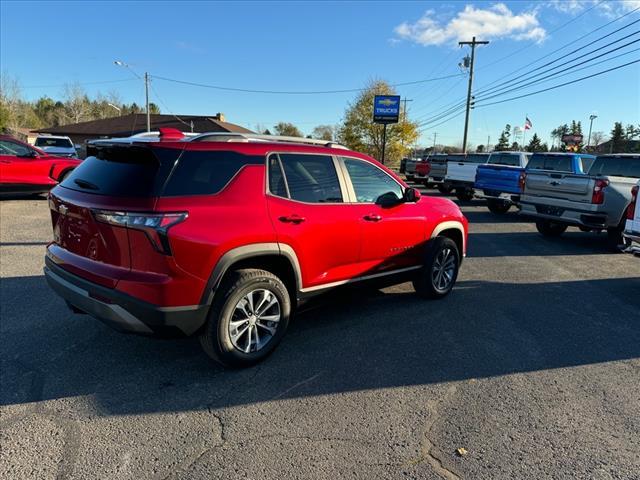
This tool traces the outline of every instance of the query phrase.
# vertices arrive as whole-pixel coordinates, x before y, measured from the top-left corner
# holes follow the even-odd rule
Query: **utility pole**
[[[436,144],[437,132],[434,132],[434,136],[433,145],[432,154],[435,154]]]
[[[149,98],[149,75],[146,71],[144,75],[145,86],[146,108],[146,116],[147,128],[147,132],[151,132],[150,123],[150,119]]]
[[[588,138],[587,149],[589,149],[590,145],[590,141],[591,137],[593,120],[597,118],[597,115],[592,114],[589,118],[590,118],[590,124]]]
[[[490,147],[491,139],[490,135],[488,135],[487,140],[486,151],[488,152],[490,151]]]
[[[402,101],[404,105],[403,106],[403,113],[402,122],[404,123],[406,122],[407,112],[407,102],[413,101],[413,99],[409,99],[405,98]],[[404,134],[401,138],[401,144],[403,148],[404,146]],[[386,139],[386,126],[385,128],[385,132],[384,133]]]
[[[466,106],[465,123],[463,141],[463,153],[467,153],[467,143],[470,109],[473,78],[474,67],[475,53],[475,49],[476,45],[485,45],[489,43],[488,41],[476,41],[475,35],[470,42],[459,42],[459,46],[467,45],[471,45],[471,56],[469,74],[468,89]]]
[[[414,100],[405,98],[402,101],[404,105],[403,106],[403,123],[406,122],[407,112],[407,102],[410,102]]]

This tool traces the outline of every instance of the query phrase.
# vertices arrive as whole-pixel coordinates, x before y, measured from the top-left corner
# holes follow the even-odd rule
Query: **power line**
[[[640,59],[638,59],[627,63],[620,65],[583,77],[567,82],[557,85],[533,92],[510,98],[493,102],[477,105],[475,107],[483,107],[507,102],[520,99],[565,86],[572,84],[607,73],[613,71],[617,70],[636,63],[640,63]]]
[[[477,90],[476,94],[486,93],[504,86],[508,86],[518,79],[529,76],[537,71],[567,58],[569,56],[589,46],[590,45],[583,45],[564,55],[522,74],[498,84],[493,87]],[[568,61],[567,63],[572,63],[581,58],[613,45],[639,33],[640,31],[636,31],[628,35],[620,38],[584,54],[580,57]],[[598,42],[614,34],[639,22],[639,19],[622,27],[608,34],[593,41],[591,44]],[[562,66],[556,66],[534,75],[534,77],[561,67]]]
[[[205,88],[246,93],[272,94],[291,95],[306,95],[331,94],[361,92],[368,89],[365,88],[334,90],[318,91],[282,91],[266,90],[246,89],[199,83],[169,78],[161,76],[153,75],[153,78],[170,82]],[[455,74],[436,78],[429,78],[421,80],[392,84],[391,87],[396,87],[412,85],[460,77],[464,74]]]
[[[478,70],[487,68],[503,61],[514,56],[536,44],[536,41],[533,41],[528,44],[514,51],[509,54],[481,67],[478,68]],[[607,0],[601,0],[601,1],[593,5],[589,8],[585,10],[581,13],[558,27],[550,31],[549,34],[552,34],[564,28],[570,24],[576,21],[583,16],[606,1]],[[609,22],[607,25],[612,22]]]
[[[479,100],[486,100],[507,94],[507,93],[525,88],[545,80],[555,77],[564,72],[574,69],[579,66],[597,59],[614,52],[626,47],[632,44],[640,42],[640,38],[636,40],[628,43],[619,47],[610,50],[606,52],[564,69],[541,78],[533,82],[516,87],[514,86],[527,81],[526,79],[511,85],[515,87],[488,96],[486,95],[480,95]],[[534,76],[533,78],[545,72],[541,72],[540,74]],[[553,69],[560,67],[554,67]]]
[[[640,6],[631,11],[618,17],[570,42],[560,47],[530,63],[510,73],[509,75],[516,73],[546,58],[547,58],[580,40],[585,38],[602,29],[640,10]],[[535,72],[540,69],[550,65],[566,57],[566,56],[588,47],[589,45],[583,45],[583,46],[552,61],[538,67],[530,71],[509,80],[505,81],[500,84],[490,88],[488,88],[501,80],[499,79],[486,85],[486,87],[474,92],[476,96],[483,94],[491,93],[496,90],[501,86],[506,86],[513,81]],[[596,39],[589,44],[591,45],[604,39],[636,23],[640,20],[636,20],[616,30]],[[444,114],[446,115],[449,110],[456,108],[458,104],[459,104],[465,101],[461,99],[443,106],[442,108],[452,105],[454,106],[444,110],[436,111],[435,117]],[[610,45],[627,37],[623,37],[623,38],[599,48],[605,48]],[[591,54],[598,49],[583,55],[583,56]],[[427,119],[427,121],[431,121],[434,119]],[[586,13],[590,9],[582,13]],[[576,67],[579,65],[575,65],[572,67]],[[545,72],[541,72],[539,75]]]

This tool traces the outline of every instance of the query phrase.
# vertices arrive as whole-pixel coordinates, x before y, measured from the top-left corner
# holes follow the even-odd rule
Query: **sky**
[[[458,41],[469,41],[473,35],[491,43],[476,48],[474,86],[477,102],[471,113],[469,140],[472,145],[495,143],[505,124],[523,125],[527,115],[534,127],[526,135],[536,134],[549,143],[552,128],[575,119],[582,121],[586,136],[590,115],[597,115],[592,130],[609,132],[615,121],[640,124],[640,62],[575,84],[501,104],[482,106],[481,98],[507,89],[500,83],[521,76],[511,89],[542,78],[542,70],[560,66],[550,74],[640,38],[640,22],[596,43],[597,38],[640,19],[640,0],[619,2],[603,0],[563,0],[503,2],[387,2],[383,1],[321,2],[124,2],[31,2],[0,1],[0,69],[4,75],[17,79],[27,100],[45,95],[61,99],[64,85],[77,82],[90,94],[116,92],[124,102],[144,105],[144,85],[129,69],[115,65],[114,60],[124,61],[138,76],[148,71],[152,77],[151,99],[163,112],[179,115],[224,113],[228,121],[254,129],[258,124],[271,129],[279,121],[293,122],[306,134],[319,124],[338,124],[358,92],[298,94],[236,92],[171,82],[160,77],[207,85],[256,90],[308,92],[361,89],[377,78],[393,84],[420,82],[396,87],[396,93],[408,99],[408,117],[421,123],[420,145],[431,144],[437,132],[437,144],[461,144],[465,115],[447,115],[447,109],[466,98],[467,77],[459,65],[470,48],[458,46]],[[485,100],[484,104],[532,92],[640,59],[640,41],[584,65],[584,70]],[[631,37],[589,55],[583,55],[627,35]],[[629,14],[594,33],[589,33],[625,14]],[[540,66],[557,59],[555,63],[541,70]]]

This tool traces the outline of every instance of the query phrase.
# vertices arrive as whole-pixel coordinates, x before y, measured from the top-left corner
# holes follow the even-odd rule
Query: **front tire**
[[[440,193],[446,194],[450,194],[452,190],[452,187],[448,185],[444,184],[438,184],[437,189],[438,189]]]
[[[566,230],[568,226],[565,224],[546,219],[544,220],[536,220],[536,227],[538,232],[547,237],[558,237],[563,234]]]
[[[453,240],[447,237],[435,237],[431,242],[423,268],[421,268],[417,276],[413,281],[413,285],[416,292],[419,296],[429,299],[441,299],[447,296],[452,289],[456,281],[460,264],[460,253],[456,244]]]
[[[510,210],[511,206],[509,202],[502,200],[491,199],[487,199],[487,206],[490,211],[495,214],[505,214]]]
[[[209,356],[225,366],[237,368],[247,367],[259,362],[269,355],[277,346],[286,332],[291,314],[291,301],[286,287],[280,279],[270,272],[256,269],[245,269],[232,272],[221,285],[215,297],[203,332],[200,337],[201,346]]]

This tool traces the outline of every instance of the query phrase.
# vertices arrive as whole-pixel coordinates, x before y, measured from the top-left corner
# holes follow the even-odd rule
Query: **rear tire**
[[[286,287],[280,279],[270,272],[256,269],[244,269],[232,272],[223,282],[217,292],[208,316],[208,320],[200,337],[200,341],[204,350],[211,358],[228,367],[239,368],[251,366],[266,358],[277,346],[286,332],[291,314],[291,301]],[[268,304],[272,305],[268,308],[263,308]]]
[[[451,238],[439,236],[431,240],[429,249],[423,266],[416,277],[413,281],[413,285],[416,292],[419,296],[429,299],[441,299],[447,296],[450,292],[455,284],[457,277],[460,264],[460,254],[456,244]]]
[[[474,195],[472,190],[467,188],[463,189],[456,189],[456,193],[455,194],[458,200],[467,202],[472,200]]]
[[[546,220],[536,220],[536,227],[539,233],[540,233],[544,236],[551,237],[558,237],[564,233],[568,227],[568,225],[562,223]]]
[[[450,194],[452,190],[453,190],[451,186],[444,184],[438,184],[437,188],[441,193],[446,194]]]
[[[511,207],[511,203],[503,200],[487,199],[487,206],[490,211],[495,214],[504,214],[509,211]]]
[[[607,229],[607,245],[609,250],[613,253],[620,253],[625,247],[629,246],[630,242],[625,239],[623,235],[624,227],[620,226],[621,227]]]

